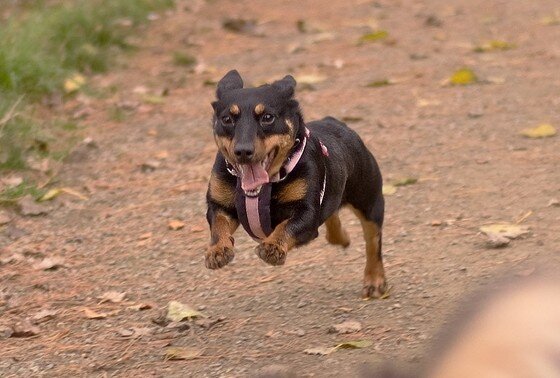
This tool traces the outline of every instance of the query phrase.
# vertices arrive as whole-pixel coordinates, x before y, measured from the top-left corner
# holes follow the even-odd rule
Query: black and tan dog
[[[208,206],[207,217],[211,230],[211,242],[205,256],[206,266],[211,269],[221,268],[234,259],[234,240],[232,236],[240,222],[250,235],[259,242],[255,252],[261,259],[272,265],[283,265],[288,252],[295,247],[306,244],[318,236],[318,228],[325,222],[327,241],[347,248],[350,241],[338,218],[338,210],[348,204],[361,220],[366,244],[366,263],[362,294],[365,298],[382,296],[387,288],[381,254],[384,207],[381,175],[376,161],[357,134],[340,121],[329,117],[305,124],[298,102],[293,98],[296,82],[290,75],[281,80],[255,88],[243,88],[243,82],[238,72],[233,69],[218,82],[217,101],[212,103],[214,109],[213,126],[214,136],[219,150],[212,170],[207,197]]]

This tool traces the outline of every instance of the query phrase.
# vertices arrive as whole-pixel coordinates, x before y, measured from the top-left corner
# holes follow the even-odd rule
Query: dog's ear
[[[217,87],[217,92],[216,92],[218,99],[222,99],[224,93],[230,90],[243,88],[243,81],[240,75],[237,70],[231,70],[218,82]]]
[[[276,81],[272,83],[272,86],[279,90],[282,96],[288,99],[292,97],[294,95],[296,84],[297,84],[295,79],[290,75],[286,75],[283,79]]]

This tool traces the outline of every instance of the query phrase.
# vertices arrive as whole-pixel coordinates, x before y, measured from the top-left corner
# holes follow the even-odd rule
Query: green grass
[[[7,189],[0,191],[0,204],[9,204],[15,202],[19,199],[27,195],[31,195],[36,200],[43,196],[46,192],[46,189],[39,189],[35,184],[29,183],[24,181],[24,182],[17,186]]]
[[[149,13],[173,6],[173,0],[79,0],[56,2],[52,6],[48,1],[34,0],[21,2],[24,6],[13,11],[7,20],[0,20],[0,170],[25,168],[26,154],[35,149],[37,135],[44,133],[48,125],[33,118],[33,104],[45,97],[57,93],[64,93],[63,89],[65,80],[78,72],[84,74],[103,72],[109,69],[114,62],[115,53],[133,48],[128,40],[138,25],[146,21]],[[7,113],[18,102],[17,110],[12,114]]]

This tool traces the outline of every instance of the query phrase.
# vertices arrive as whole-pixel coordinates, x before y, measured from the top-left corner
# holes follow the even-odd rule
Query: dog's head
[[[269,182],[269,178],[278,173],[296,142],[296,139],[301,137],[304,128],[298,103],[293,98],[296,82],[292,76],[286,76],[281,80],[255,88],[243,88],[243,81],[237,70],[231,70],[219,82],[217,88],[217,101],[211,103],[214,109],[213,126],[215,139],[220,151],[229,163],[234,165],[237,171],[241,176],[243,189],[247,195],[254,195],[258,194],[263,184]]]

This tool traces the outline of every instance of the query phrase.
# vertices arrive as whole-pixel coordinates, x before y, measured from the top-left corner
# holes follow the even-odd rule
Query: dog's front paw
[[[205,257],[205,266],[209,269],[218,269],[223,267],[229,263],[234,259],[234,252],[232,247],[216,244],[218,245],[209,246],[206,252]]]
[[[285,262],[287,254],[287,251],[278,245],[264,242],[256,247],[255,252],[262,260],[271,265],[283,265]]]

